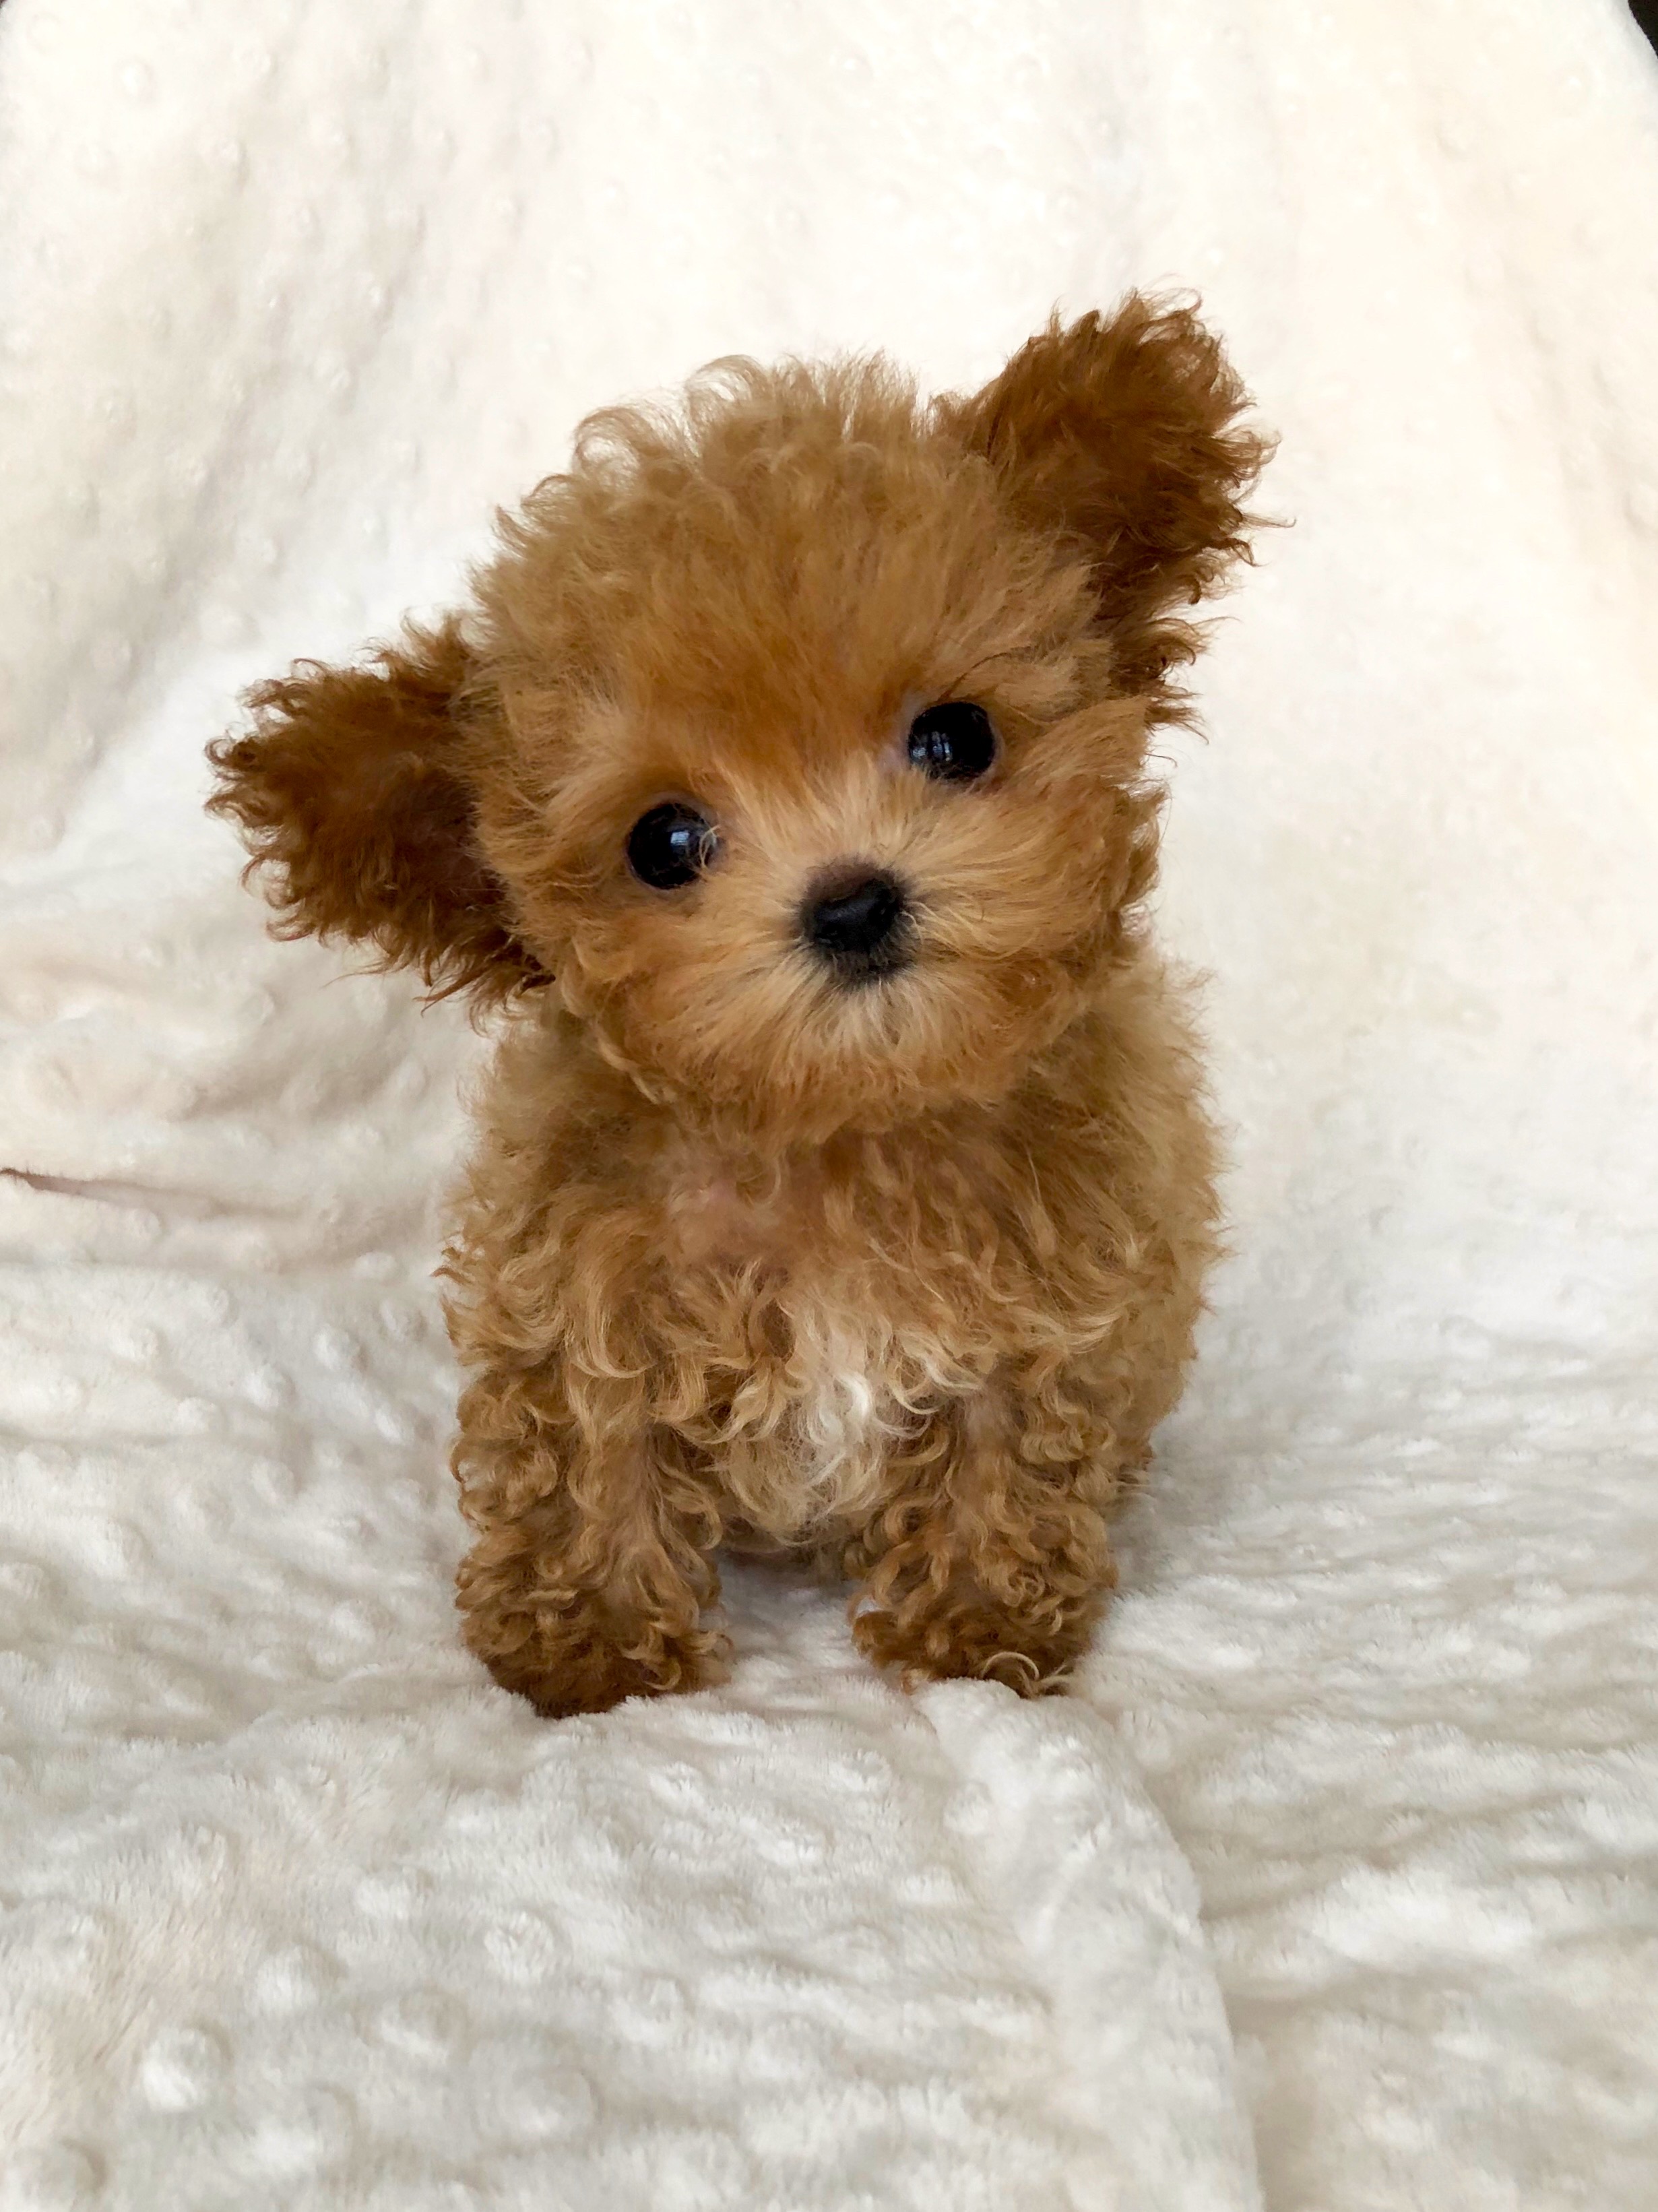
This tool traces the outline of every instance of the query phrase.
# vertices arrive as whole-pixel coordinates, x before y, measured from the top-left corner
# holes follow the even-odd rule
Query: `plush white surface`
[[[1655,1409],[1658,696],[1658,72],[1614,0],[1205,0],[817,9],[398,0],[11,0],[0,15],[0,2206],[219,2207],[1238,2207],[1301,2208],[1646,2208],[1658,2199],[1658,1413]],[[835,1604],[755,1577],[732,1590],[743,1666],[726,1692],[550,1729],[488,1685],[455,1647],[446,1584],[459,1539],[440,1462],[452,1383],[427,1279],[473,1040],[314,948],[267,945],[223,833],[199,818],[200,751],[241,684],[301,653],[338,653],[452,589],[490,507],[558,463],[581,410],[724,353],[884,343],[938,384],[978,378],[1046,313],[1160,278],[1196,283],[1285,439],[1269,495],[1297,529],[1271,542],[1207,667],[1210,748],[1181,746],[1165,914],[1175,940],[1206,964],[1236,1233],[1199,1376],[1126,1536],[1125,1591],[1076,1701],[1036,1708],[964,1686],[907,1705],[853,1663]]]

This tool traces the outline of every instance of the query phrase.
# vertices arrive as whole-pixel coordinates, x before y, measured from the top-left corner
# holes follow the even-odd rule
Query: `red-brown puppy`
[[[1111,1578],[1106,1512],[1178,1394],[1215,1232],[1211,1145],[1188,1031],[1141,918],[1155,867],[1160,791],[1147,777],[1148,733],[1183,710],[1169,674],[1197,649],[1181,616],[1246,549],[1241,501],[1266,452],[1218,346],[1187,311],[1131,296],[1116,313],[1039,334],[982,392],[926,404],[885,364],[715,366],[671,414],[617,409],[584,425],[571,469],[531,493],[465,612],[346,670],[303,664],[252,694],[252,730],[214,746],[218,808],[240,823],[287,933],[346,938],[507,1013],[449,1271],[453,1340],[470,1371],[453,1462],[476,1541],[459,1577],[467,1640],[501,1681],[556,1715],[718,1679],[716,1547],[805,1550],[859,1578],[854,1632],[871,1657],[912,1676],[991,1675],[1029,1693],[1051,1687],[1078,1654]]]

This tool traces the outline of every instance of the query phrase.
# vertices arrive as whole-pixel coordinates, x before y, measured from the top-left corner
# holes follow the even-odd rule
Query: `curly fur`
[[[714,365],[672,412],[616,409],[584,424],[570,467],[509,517],[470,612],[342,672],[307,664],[251,694],[252,727],[214,746],[218,808],[240,823],[288,933],[337,934],[508,1012],[447,1268],[452,1337],[469,1371],[453,1462],[475,1543],[459,1578],[466,1638],[501,1680],[555,1715],[716,1680],[723,1661],[714,1554],[721,1545],[804,1553],[858,1578],[853,1631],[871,1657],[909,1678],[969,1674],[1045,1691],[1076,1659],[1112,1579],[1106,1516],[1178,1393],[1215,1237],[1212,1152],[1189,1028],[1145,928],[1162,796],[1146,772],[1149,732],[1187,708],[1169,675],[1197,649],[1188,610],[1248,549],[1242,499],[1266,452],[1218,347],[1187,308],[1131,297],[1115,313],[1040,333],[981,393],[926,404],[885,363]],[[809,953],[796,919],[806,890],[853,861],[896,872],[910,890],[917,957],[875,986],[847,990]],[[650,805],[693,799],[720,823],[719,863],[683,890],[649,890],[624,866],[628,829]],[[981,782],[939,785],[908,766],[902,734],[918,708],[953,697],[988,709],[1002,749]]]

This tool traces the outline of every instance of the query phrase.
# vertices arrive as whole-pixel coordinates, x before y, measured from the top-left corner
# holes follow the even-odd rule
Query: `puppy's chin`
[[[1056,963],[981,967],[920,960],[884,974],[840,978],[805,970],[788,978],[788,986],[708,992],[702,1000],[655,977],[636,976],[620,990],[586,991],[565,972],[564,998],[608,1064],[626,1073],[647,1097],[719,1139],[776,1150],[821,1144],[842,1133],[877,1133],[956,1106],[994,1104],[1014,1091],[1030,1066],[1082,1013],[1089,995],[1083,978]]]

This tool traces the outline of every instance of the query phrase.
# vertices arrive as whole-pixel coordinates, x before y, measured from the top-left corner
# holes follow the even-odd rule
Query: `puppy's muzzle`
[[[800,927],[803,941],[842,983],[853,984],[876,981],[908,964],[914,946],[908,903],[903,886],[894,876],[863,863],[851,863],[823,876],[814,884],[801,908]]]

